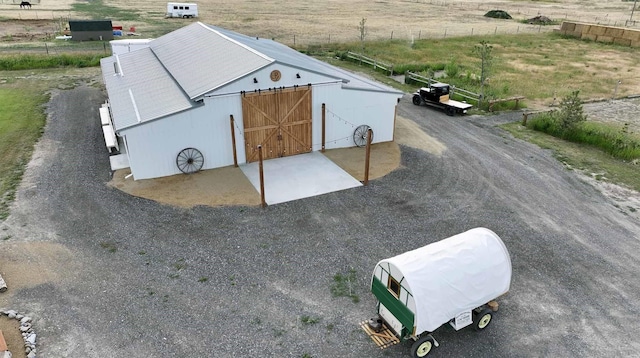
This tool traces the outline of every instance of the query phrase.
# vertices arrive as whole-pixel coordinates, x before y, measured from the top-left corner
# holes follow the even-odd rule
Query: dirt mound
[[[532,17],[534,18],[527,19],[527,23],[530,24],[539,24],[543,25],[552,24],[553,22],[554,21],[549,18],[548,17],[539,15],[540,16]]]

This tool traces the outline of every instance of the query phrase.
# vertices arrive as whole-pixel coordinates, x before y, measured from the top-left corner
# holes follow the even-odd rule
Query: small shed
[[[111,20],[69,20],[69,27],[73,41],[109,41],[114,39],[113,33],[112,22]]]
[[[476,228],[465,232],[405,253],[379,261],[374,270],[372,280],[372,291],[379,301],[379,314],[399,336],[418,335],[424,332],[432,332],[461,313],[470,311],[500,296],[509,290],[512,270],[509,254],[505,245],[498,235],[486,228]]]

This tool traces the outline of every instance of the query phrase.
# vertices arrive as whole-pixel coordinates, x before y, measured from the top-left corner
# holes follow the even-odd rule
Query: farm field
[[[622,26],[629,18],[633,3],[616,0],[599,1],[591,0],[524,1],[504,0],[500,1],[464,0],[400,0],[378,1],[355,0],[351,1],[322,0],[314,1],[287,1],[281,0],[261,1],[197,0],[200,15],[197,20],[164,19],[165,2],[142,0],[134,2],[92,0],[91,14],[75,11],[84,3],[67,0],[57,1],[43,0],[29,9],[20,9],[15,0],[3,0],[0,4],[0,19],[4,19],[0,32],[0,37],[5,38],[13,33],[37,32],[33,25],[23,26],[18,22],[8,20],[49,20],[63,18],[79,18],[84,19],[109,13],[108,8],[124,10],[111,13],[114,22],[126,29],[133,27],[144,36],[163,34],[192,21],[199,21],[223,27],[249,35],[272,38],[289,45],[355,41],[359,39],[358,24],[362,18],[367,18],[367,40],[395,38],[400,39],[439,38],[452,36],[551,31],[554,26],[541,27],[518,22],[540,15],[556,20],[566,19]],[[514,20],[489,19],[483,16],[487,11],[495,9],[506,10]],[[107,7],[106,11],[95,10]]]

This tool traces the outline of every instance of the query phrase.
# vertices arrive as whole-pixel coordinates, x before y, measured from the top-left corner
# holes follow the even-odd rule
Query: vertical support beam
[[[326,131],[325,133],[326,127],[325,128],[326,122],[326,107],[325,103],[322,103],[322,141],[321,146],[322,144],[321,151],[321,152],[325,153],[325,137]]]
[[[528,114],[527,113],[523,113],[523,115],[522,126],[526,126]]]
[[[234,167],[238,167],[237,158],[236,145],[235,134],[234,123],[234,119],[233,115],[230,115],[231,136],[232,142],[233,157],[234,163]]]
[[[369,176],[370,154],[370,150],[372,139],[372,130],[373,129],[369,128],[367,134],[366,156],[365,161],[364,185],[364,186],[368,186]]]
[[[265,199],[265,193],[264,178],[263,165],[263,161],[262,146],[258,144],[257,150],[258,148],[259,156],[259,167],[260,187],[261,201],[261,205],[263,208],[267,206]]]

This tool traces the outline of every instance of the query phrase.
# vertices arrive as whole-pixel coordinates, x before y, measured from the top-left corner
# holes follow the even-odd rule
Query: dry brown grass
[[[401,38],[409,40],[413,38],[436,38],[474,34],[485,34],[548,31],[553,27],[539,27],[516,22],[540,14],[557,20],[568,19],[609,24],[623,24],[629,17],[631,3],[617,0],[586,0],[528,1],[500,0],[489,1],[475,0],[377,0],[340,0],[293,1],[277,0],[194,0],[199,6],[200,16],[197,20],[250,35],[276,39],[286,44],[313,44],[331,42],[347,42],[359,40],[358,24],[362,18],[366,18],[367,39]],[[105,5],[139,11],[142,20],[121,23],[115,18],[114,22],[126,28],[133,26],[140,32],[157,35],[188,23],[193,20],[164,19],[165,3],[154,0],[140,0],[133,2],[105,0]],[[5,4],[11,0],[2,0],[0,7],[0,18],[17,19],[50,19],[69,16],[76,18],[85,16],[71,11],[72,0],[49,1],[35,6],[30,10],[19,9],[17,5]],[[487,10],[500,9],[510,13],[515,20],[500,20],[483,17]]]

